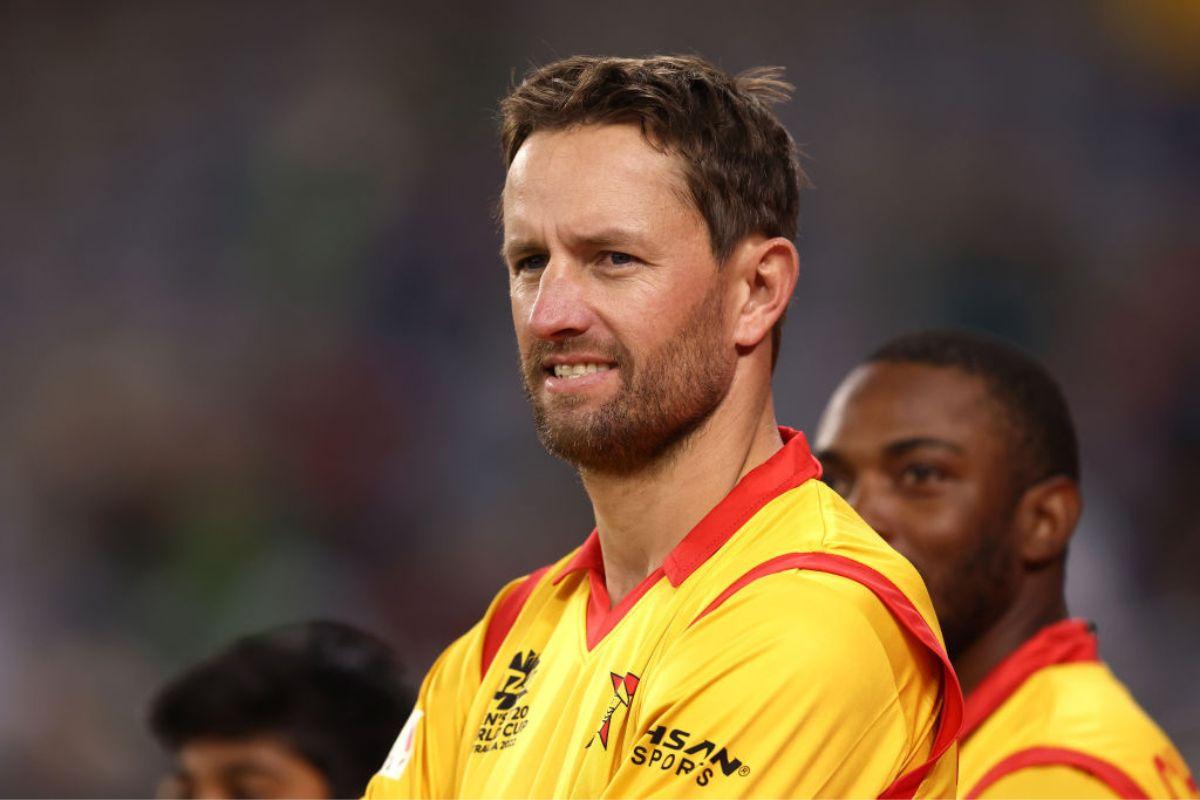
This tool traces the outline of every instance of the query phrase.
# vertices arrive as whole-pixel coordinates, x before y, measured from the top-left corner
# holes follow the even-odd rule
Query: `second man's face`
[[[591,125],[533,134],[520,148],[509,170],[503,196],[504,257],[509,269],[512,312],[527,392],[542,441],[552,452],[586,470],[626,474],[645,466],[695,430],[721,402],[732,380],[737,355],[727,318],[725,285],[712,253],[707,225],[689,200],[678,158],[650,147],[637,125]]]
[[[838,388],[824,413],[815,438],[815,450],[824,467],[824,480],[848,501],[875,530],[917,568],[928,586],[952,657],[975,640],[1007,607],[1013,590],[1015,561],[1011,532],[1015,495],[1007,426],[981,379],[956,369],[917,364],[871,363],[854,370]]]

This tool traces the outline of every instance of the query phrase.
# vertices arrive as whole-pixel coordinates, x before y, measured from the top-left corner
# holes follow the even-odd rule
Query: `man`
[[[699,58],[574,58],[536,70],[503,102],[503,149],[508,169],[502,200],[504,244],[516,338],[538,433],[548,450],[577,467],[595,512],[596,529],[577,551],[503,590],[478,625],[444,652],[425,680],[416,708],[368,796],[639,797],[952,794],[960,697],[944,656],[931,606],[918,576],[816,479],[820,469],[799,433],[776,426],[770,384],[779,326],[799,270],[794,237],[801,177],[791,138],[767,106],[786,90],[771,70],[731,78]]]
[[[1196,797],[1196,789],[1179,754],[1098,657],[1095,633],[1085,621],[1069,618],[1064,598],[1065,553],[1081,511],[1077,443],[1070,414],[1055,381],[1031,358],[1001,343],[965,333],[935,331],[904,336],[883,346],[847,377],[835,393],[819,425],[816,450],[825,468],[825,479],[892,545],[913,562],[926,580],[943,627],[947,647],[968,698],[960,746],[959,795],[965,797]]]
[[[152,701],[149,725],[157,740],[175,756],[176,772],[162,785],[160,795],[187,798],[323,798],[356,796],[386,753],[413,700],[401,677],[401,670],[386,644],[351,627],[333,622],[311,622],[280,628],[240,640],[212,658],[194,666],[163,688]]]

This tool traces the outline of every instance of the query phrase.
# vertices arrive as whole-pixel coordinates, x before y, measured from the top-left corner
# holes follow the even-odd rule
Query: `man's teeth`
[[[606,371],[610,369],[610,365],[593,363],[585,364],[556,364],[554,367],[554,376],[560,378],[577,378],[589,374]]]

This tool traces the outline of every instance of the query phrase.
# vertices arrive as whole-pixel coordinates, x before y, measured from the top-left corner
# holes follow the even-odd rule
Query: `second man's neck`
[[[1053,586],[1035,591],[1028,591],[993,625],[976,641],[954,656],[953,663],[964,694],[969,694],[1006,658],[1046,626],[1068,617],[1066,602],[1062,594],[1060,577],[1056,592]]]

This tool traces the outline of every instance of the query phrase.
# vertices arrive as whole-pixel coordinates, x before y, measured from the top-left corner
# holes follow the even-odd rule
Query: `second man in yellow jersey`
[[[963,797],[1196,797],[1196,786],[1176,749],[1098,657],[1096,636],[1086,622],[1068,617],[1064,594],[1066,550],[1081,511],[1076,435],[1065,401],[1050,375],[1028,356],[1000,342],[960,332],[936,331],[902,337],[882,347],[846,378],[830,402],[818,430],[817,443],[827,482],[847,499],[878,532],[916,565],[929,585],[955,667],[968,695],[960,749],[959,794]]]

